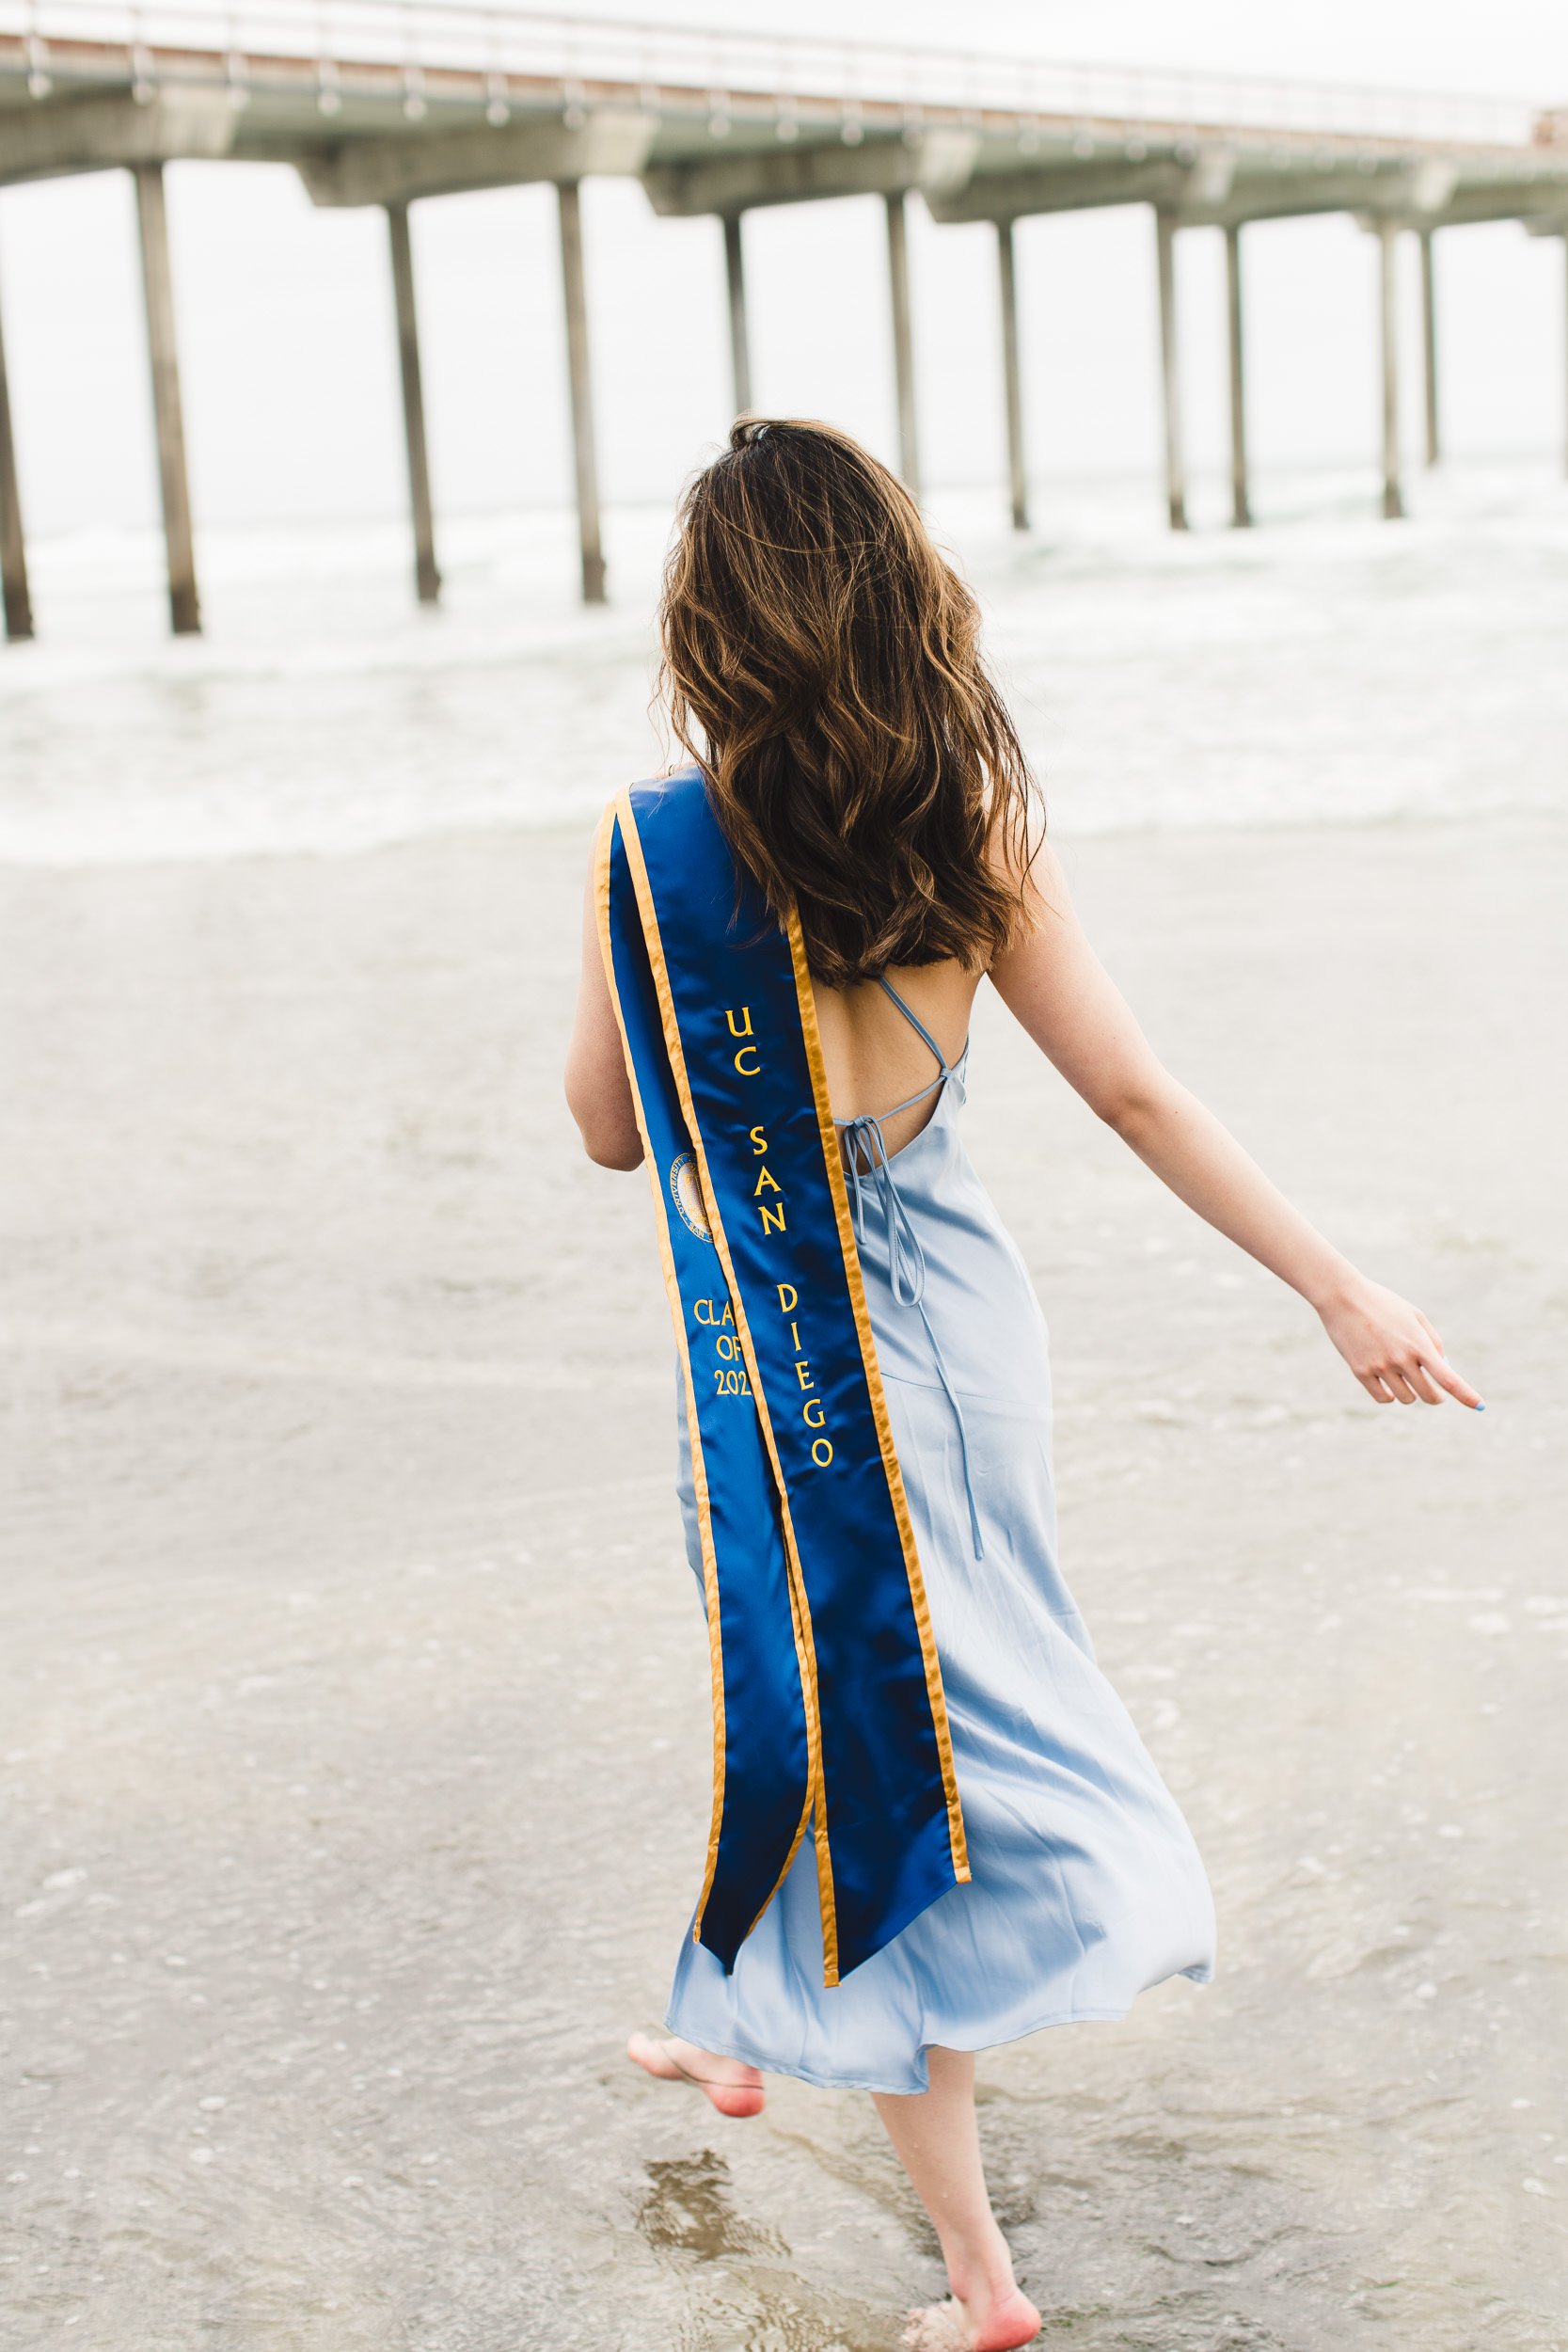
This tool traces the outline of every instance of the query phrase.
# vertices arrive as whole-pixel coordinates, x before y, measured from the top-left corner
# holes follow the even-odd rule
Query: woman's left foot
[[[1034,2340],[1042,2326],[1040,2313],[1014,2286],[993,2299],[979,2295],[963,2303],[952,2297],[946,2303],[913,2310],[900,2342],[911,2352],[1012,2352]]]
[[[740,2061],[700,2050],[678,2037],[657,2042],[639,2032],[628,2039],[627,2055],[657,2079],[689,2082],[702,2089],[718,2112],[730,2118],[748,2118],[761,2112],[766,2101],[760,2070]]]

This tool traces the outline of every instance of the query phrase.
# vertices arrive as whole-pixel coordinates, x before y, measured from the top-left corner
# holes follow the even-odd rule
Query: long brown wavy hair
[[[1039,803],[1016,731],[980,657],[975,599],[932,544],[911,497],[893,474],[846,435],[823,423],[745,418],[733,426],[728,450],[695,477],[684,495],[662,587],[660,687],[674,735],[700,767],[729,844],[781,921],[797,906],[813,975],[832,987],[952,957],[981,970],[1014,939],[1023,916],[1022,882]]]

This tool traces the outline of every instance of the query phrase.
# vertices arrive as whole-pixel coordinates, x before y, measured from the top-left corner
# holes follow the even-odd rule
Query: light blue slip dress
[[[809,1836],[727,1979],[718,1959],[687,1936],[675,1971],[666,2026],[697,2046],[820,2085],[909,2093],[927,2088],[927,2048],[981,2049],[1060,2022],[1121,2018],[1139,1992],[1179,1973],[1203,1982],[1212,1975],[1215,1924],[1211,1892],[1194,1839],[1122,1704],[1098,1669],[1088,1633],[1056,1566],[1048,1331],[1023,1262],[974,1172],[957,1128],[969,1048],[954,1067],[887,981],[883,989],[933,1052],[939,1075],[900,1110],[938,1093],[929,1123],[890,1159],[878,1117],[839,1122],[868,1307],[940,1657],[973,1879],[946,1893],[838,1987],[825,1989],[816,1866]],[[701,1588],[701,1559],[684,1404],[678,1413],[681,1501],[689,1559]]]

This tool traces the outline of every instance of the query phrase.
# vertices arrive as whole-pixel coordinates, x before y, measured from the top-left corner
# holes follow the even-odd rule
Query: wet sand
[[[336,860],[269,858],[0,877],[10,1163],[2,1304],[12,1446],[0,1674],[6,1760],[6,2343],[98,2352],[488,2352],[585,2343],[640,2352],[879,2352],[940,2278],[931,2241],[863,2098],[780,2083],[761,2122],[730,2125],[623,2062],[625,2032],[655,2024],[698,1879],[706,1817],[706,1664],[672,1497],[672,1366],[644,1184],[583,1162],[558,1094],[585,840],[577,833],[436,841]],[[1568,1664],[1560,1187],[1568,832],[1506,819],[1481,826],[1080,839],[1069,860],[1090,926],[1165,1054],[1353,1255],[1422,1303],[1489,1401],[1486,1418],[1371,1407],[1294,1302],[1180,1210],[984,1004],[967,1119],[974,1156],[1026,1253],[1053,1330],[1065,1564],[1108,1666],[1194,1823],[1219,1899],[1218,1979],[1151,1994],[1124,2026],[1055,2029],[980,2061],[993,2179],[1028,2289],[1076,2347],[1524,2348],[1568,2342],[1568,1994],[1560,1740]]]

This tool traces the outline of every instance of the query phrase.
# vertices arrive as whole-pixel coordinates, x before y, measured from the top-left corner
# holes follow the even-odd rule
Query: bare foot
[[[1039,2312],[1015,2286],[992,2299],[980,2293],[966,2302],[952,2297],[945,2303],[911,2311],[901,2342],[911,2352],[1011,2352],[1034,2340],[1042,2326]]]
[[[730,2118],[747,2118],[760,2113],[766,2101],[762,2076],[758,2069],[733,2058],[702,2051],[684,2040],[673,2038],[657,2042],[638,2032],[627,2041],[627,2056],[659,2080],[690,2082],[701,2088],[718,2112]]]

